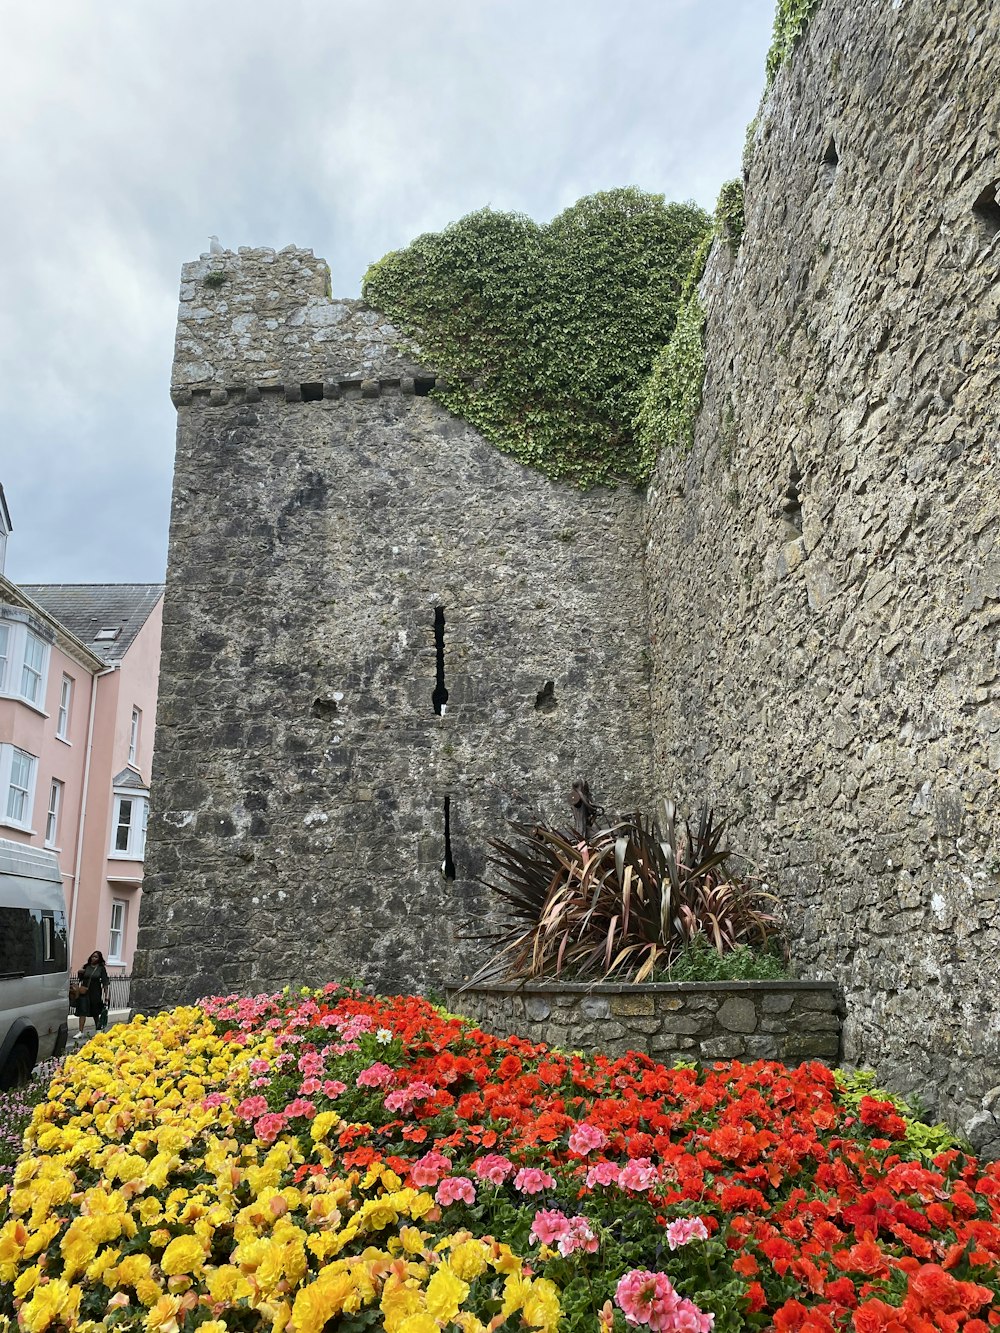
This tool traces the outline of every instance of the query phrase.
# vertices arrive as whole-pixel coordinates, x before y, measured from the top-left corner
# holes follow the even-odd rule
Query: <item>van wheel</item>
[[[30,1079],[34,1063],[31,1050],[27,1042],[22,1040],[18,1042],[10,1053],[3,1068],[0,1072],[0,1090],[6,1091],[26,1084]]]

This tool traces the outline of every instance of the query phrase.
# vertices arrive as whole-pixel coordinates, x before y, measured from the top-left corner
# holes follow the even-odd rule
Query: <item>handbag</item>
[[[69,984],[69,997],[71,1001],[78,1001],[87,991],[87,987],[77,980],[71,980]]]

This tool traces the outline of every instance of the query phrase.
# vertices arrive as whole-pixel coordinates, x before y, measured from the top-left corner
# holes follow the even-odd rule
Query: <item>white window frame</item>
[[[53,778],[50,784],[50,791],[47,811],[44,844],[48,848],[58,849],[58,836],[64,784],[61,780]]]
[[[37,757],[11,744],[0,744],[0,824],[32,833],[31,824],[38,764]],[[15,790],[24,794],[21,804],[20,817],[11,813]],[[15,762],[18,768],[17,778],[27,780],[27,787],[14,786]],[[27,760],[27,773],[23,772]]]
[[[56,730],[56,738],[68,742],[68,737],[74,688],[74,678],[64,673],[61,681]]]
[[[127,899],[113,898],[111,906],[111,916],[109,928],[108,963],[122,964],[125,960],[124,956],[127,931],[128,903]],[[118,951],[114,946],[116,934],[118,938]]]
[[[44,708],[49,650],[49,645],[29,628],[24,637],[20,687],[20,697],[39,708]]]
[[[133,705],[132,709],[128,758],[127,763],[131,766],[136,766],[140,740],[142,710]]]
[[[5,651],[0,660],[0,696],[19,700],[46,717],[45,706],[51,650],[50,642],[26,618],[26,612],[8,605],[0,628],[4,629]]]
[[[123,789],[114,792],[109,859],[139,861],[144,859],[148,810],[148,791],[138,792],[132,789]],[[130,803],[128,821],[122,822],[122,804]],[[119,848],[119,830],[126,829],[125,848]]]

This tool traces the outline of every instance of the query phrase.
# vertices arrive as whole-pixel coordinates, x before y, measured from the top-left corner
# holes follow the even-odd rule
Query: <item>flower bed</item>
[[[413,998],[377,999],[328,986],[323,993],[210,1001],[115,1028],[66,1061],[34,1116],[12,1190],[0,1194],[0,1329],[117,1328],[179,1333],[249,1330],[427,1333],[525,1328],[610,1333],[645,1324],[656,1330],[836,1330],[982,1333],[1000,1325],[1000,1165],[985,1167],[904,1118],[892,1102],[847,1089],[822,1065],[730,1064],[668,1069],[644,1055],[580,1058],[514,1038],[494,1038]]]

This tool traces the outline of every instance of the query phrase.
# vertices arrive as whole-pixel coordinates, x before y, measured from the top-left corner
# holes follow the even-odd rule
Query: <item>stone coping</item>
[[[840,993],[840,983],[828,980],[777,980],[755,979],[737,981],[612,983],[608,982],[583,983],[552,980],[520,982],[496,982],[472,983],[452,981],[444,982],[445,991],[456,994],[482,992],[502,994],[535,993],[559,993],[588,995],[647,994],[677,994],[716,991],[739,993],[784,991],[788,992],[819,991],[825,990]]]

